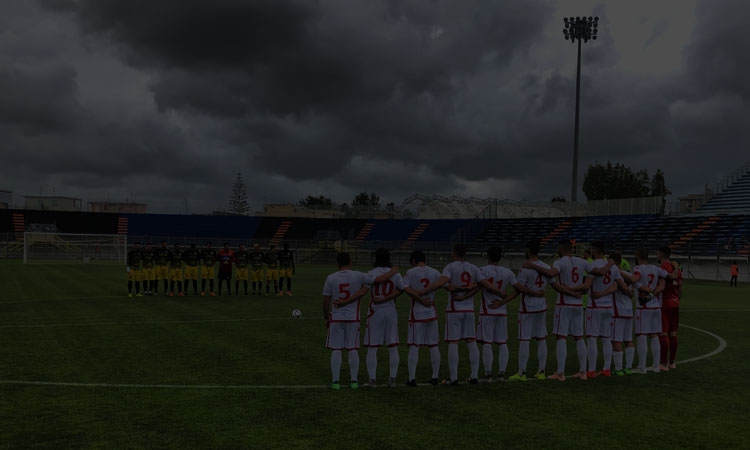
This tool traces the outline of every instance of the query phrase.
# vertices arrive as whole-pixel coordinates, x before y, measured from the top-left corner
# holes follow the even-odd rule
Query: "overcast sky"
[[[268,203],[294,203],[308,195],[323,194],[342,204],[363,191],[378,193],[382,201],[399,203],[414,193],[536,200],[570,196],[572,160],[576,48],[562,38],[563,15],[599,15],[600,38],[583,47],[580,181],[591,162],[620,162],[637,170],[662,168],[674,197],[702,191],[706,183],[713,185],[749,159],[750,87],[748,83],[750,4],[747,0],[591,1],[577,0],[3,0],[0,5],[0,189],[12,190],[14,203],[20,204],[24,195],[61,195],[93,200],[146,202],[151,213],[204,213],[227,208],[235,175],[242,172],[253,211]]]

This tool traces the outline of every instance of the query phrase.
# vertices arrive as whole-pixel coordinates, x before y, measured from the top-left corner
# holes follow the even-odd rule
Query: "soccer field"
[[[330,352],[324,348],[325,329],[321,314],[321,289],[326,276],[335,266],[298,266],[293,296],[149,297],[127,298],[124,267],[75,264],[22,264],[14,260],[0,262],[0,449],[53,448],[164,448],[187,449],[228,448],[378,448],[481,449],[600,448],[605,449],[664,448],[750,448],[748,392],[750,299],[747,287],[733,289],[723,284],[686,282],[683,299],[677,369],[665,373],[587,380],[507,382],[475,385],[406,387],[406,345],[400,347],[399,387],[330,390]],[[510,352],[509,374],[517,370],[516,314],[509,316]],[[417,381],[426,381],[430,374],[428,352],[421,351]],[[401,341],[405,341],[408,304],[405,296],[399,299]],[[378,380],[387,380],[387,351],[380,350]],[[468,376],[468,359],[465,345],[460,345],[460,376]],[[575,348],[569,343],[567,373],[576,372]],[[553,339],[548,337],[548,370],[556,366]],[[442,345],[441,376],[447,376],[447,353]],[[536,370],[536,345],[532,343],[529,370]],[[367,378],[361,349],[360,383]],[[302,309],[303,320],[291,319],[291,310]],[[440,293],[439,310],[444,308],[445,295]],[[345,356],[342,374],[349,374]]]

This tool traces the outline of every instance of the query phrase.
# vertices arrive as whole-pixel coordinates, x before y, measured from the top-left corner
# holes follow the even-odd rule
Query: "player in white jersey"
[[[498,373],[497,378],[500,382],[506,378],[506,371],[509,358],[507,324],[507,305],[518,293],[510,294],[504,299],[483,288],[482,292],[477,329],[478,342],[482,344],[484,372],[484,377],[479,381],[492,382],[493,356],[493,344],[498,344]],[[515,275],[511,270],[499,264],[503,254],[502,250],[498,247],[492,247],[487,250],[488,264],[480,269],[486,280],[498,289],[507,293],[508,289],[517,282]]]
[[[333,379],[330,387],[334,389],[340,389],[339,376],[342,363],[342,349],[347,351],[351,377],[351,389],[358,388],[359,355],[360,299],[369,291],[369,286],[378,281],[383,281],[396,272],[389,272],[377,278],[350,269],[351,261],[350,256],[346,253],[339,253],[337,257],[338,271],[328,276],[323,289],[323,315],[328,330],[326,342],[326,347],[332,350],[331,361],[331,368]]]
[[[635,333],[637,342],[638,366],[634,373],[646,374],[647,344],[647,336],[651,340],[651,349],[654,362],[652,367],[655,372],[659,372],[660,349],[659,335],[662,329],[661,318],[661,293],[665,287],[665,280],[668,275],[666,271],[648,262],[648,250],[639,248],[636,253],[637,266],[633,269],[632,282],[637,291],[637,300],[635,318]]]
[[[426,254],[420,250],[414,250],[410,256],[410,262],[413,267],[406,272],[404,279],[407,286],[404,290],[411,298],[411,304],[408,322],[408,334],[407,343],[409,347],[408,356],[408,368],[409,378],[406,386],[417,387],[416,370],[418,362],[419,348],[423,346],[429,348],[431,358],[432,374],[429,382],[435,386],[440,382],[438,377],[441,358],[439,347],[437,312],[434,304],[436,292],[429,293],[423,297],[418,295],[417,290],[425,288],[440,278],[440,271],[426,265]]]
[[[546,320],[546,312],[547,308],[544,290],[550,279],[533,269],[526,269],[522,267],[519,271],[516,282],[513,286],[516,291],[522,295],[519,307],[518,324],[519,353],[518,358],[519,372],[508,379],[514,381],[526,381],[526,368],[529,357],[531,339],[537,339],[538,361],[538,371],[534,377],[545,380],[545,370],[547,355],[546,339],[547,335]],[[539,240],[533,239],[527,243],[526,253],[527,261],[544,269],[550,269],[549,265],[538,259],[540,245]]]
[[[611,262],[604,258],[604,249],[605,245],[603,241],[593,241],[591,247],[594,261],[587,265],[586,272],[594,276],[587,278],[585,285],[590,288],[586,314],[586,329],[588,357],[588,369],[586,374],[587,378],[594,378],[598,375],[605,376],[611,376],[612,345],[611,338],[611,322],[614,300],[614,293],[618,288],[617,279],[621,278],[618,268]],[[598,339],[602,344],[602,351],[604,361],[602,371],[596,372],[596,365],[598,354]]]
[[[377,359],[377,350],[383,345],[387,346],[389,351],[389,386],[395,387],[398,368],[400,360],[398,350],[399,341],[398,330],[398,318],[396,309],[395,300],[402,292],[406,285],[401,275],[396,273],[390,279],[375,283],[371,289],[371,297],[368,310],[364,344],[368,349],[366,360],[366,365],[369,377],[368,387],[376,387]],[[378,248],[375,253],[375,268],[367,274],[374,277],[379,276],[392,270],[390,252],[384,248]]]
[[[424,296],[444,286],[449,290],[450,296],[446,310],[446,320],[445,339],[448,344],[448,357],[449,361],[450,385],[454,386],[458,385],[458,365],[459,361],[458,346],[458,340],[466,341],[469,352],[469,358],[471,370],[470,384],[478,384],[479,354],[476,340],[475,317],[474,313],[475,307],[472,291],[477,283],[503,298],[507,295],[485,280],[478,267],[465,261],[466,249],[464,245],[459,243],[454,245],[453,252],[454,261],[446,265],[439,279],[417,293]]]
[[[613,348],[613,356],[615,371],[615,375],[620,376],[632,373],[632,367],[635,350],[633,344],[633,289],[628,285],[632,280],[632,274],[624,269],[622,263],[624,261],[620,253],[616,252],[609,257],[615,265],[620,268],[621,280],[617,280],[618,285],[618,289],[615,294],[611,324],[611,337]],[[625,364],[623,369],[623,352],[625,357]]]
[[[557,339],[556,347],[557,371],[547,378],[555,380],[565,381],[564,373],[567,355],[567,335],[572,336],[575,340],[579,364],[579,371],[573,376],[582,380],[586,380],[587,349],[584,339],[584,316],[582,295],[585,289],[583,284],[587,261],[572,255],[572,242],[566,239],[558,242],[558,252],[559,258],[554,262],[550,271],[532,263],[525,263],[523,268],[532,268],[544,275],[551,278],[549,284],[558,292],[554,309],[553,332]]]

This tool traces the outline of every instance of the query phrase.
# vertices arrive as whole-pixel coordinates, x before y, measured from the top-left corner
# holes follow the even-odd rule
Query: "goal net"
[[[51,232],[24,232],[23,263],[34,262],[77,261],[86,263],[103,262],[126,264],[127,244],[127,236],[115,234],[75,234]]]

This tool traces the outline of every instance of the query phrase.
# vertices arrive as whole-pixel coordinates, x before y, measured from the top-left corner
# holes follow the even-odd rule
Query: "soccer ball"
[[[297,309],[294,309],[292,312],[292,318],[296,319],[300,319],[302,318],[302,314],[301,310]]]

